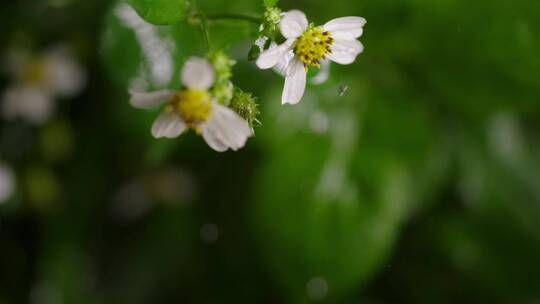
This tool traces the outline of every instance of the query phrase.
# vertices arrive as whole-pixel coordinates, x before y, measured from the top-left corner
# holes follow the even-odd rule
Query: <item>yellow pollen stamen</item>
[[[294,50],[295,54],[299,60],[301,60],[306,68],[311,65],[320,68],[320,62],[325,59],[327,55],[331,54],[331,46],[334,42],[334,38],[331,36],[330,32],[326,31],[321,27],[312,27],[305,32],[298,40]]]
[[[209,119],[212,113],[212,100],[210,95],[206,91],[185,89],[176,94],[170,102],[166,110],[177,112],[183,119],[189,127],[199,133],[200,133],[199,125]]]

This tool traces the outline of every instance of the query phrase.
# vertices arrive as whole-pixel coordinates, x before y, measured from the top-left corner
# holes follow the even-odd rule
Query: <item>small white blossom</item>
[[[1,108],[2,116],[7,119],[21,118],[36,125],[46,122],[55,110],[54,97],[71,97],[78,93],[83,87],[86,81],[86,76],[82,68],[75,60],[68,49],[64,47],[56,47],[39,56],[33,56],[22,50],[13,50],[7,54],[6,68],[14,77],[13,83],[4,92],[1,99]]]
[[[15,176],[12,170],[6,165],[0,162],[0,205],[8,201],[14,193],[16,186]]]
[[[366,20],[361,17],[345,17],[333,19],[322,26],[310,26],[304,12],[293,10],[286,13],[280,23],[280,29],[282,34],[287,40],[281,45],[274,44],[267,50],[261,53],[256,63],[259,68],[264,69],[274,68],[285,76],[285,84],[282,96],[282,103],[296,104],[300,101],[305,91],[307,70],[310,65],[318,68],[328,60],[345,65],[353,63],[358,55],[363,51],[364,47],[357,39],[362,35]]]
[[[231,109],[216,102],[214,97],[210,94],[209,90],[214,84],[215,78],[214,69],[208,61],[202,58],[192,57],[186,63],[181,74],[182,83],[186,89],[179,91],[164,90],[144,93],[131,91],[131,98],[130,102],[135,108],[148,109],[154,108],[164,103],[168,104],[152,126],[151,133],[156,138],[175,138],[190,128],[201,134],[209,146],[216,151],[221,152],[231,149],[236,151],[244,146],[248,138],[253,135],[252,131],[247,122]]]

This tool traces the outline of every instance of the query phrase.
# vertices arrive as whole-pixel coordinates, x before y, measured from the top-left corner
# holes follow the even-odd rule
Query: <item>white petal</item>
[[[16,186],[16,182],[15,175],[12,169],[0,162],[0,204],[5,203],[12,195],[15,190]]]
[[[203,90],[207,90],[213,86],[215,77],[213,67],[206,59],[197,57],[191,57],[184,65],[181,76],[182,84],[188,88],[195,89]]]
[[[344,65],[353,63],[357,56],[359,54],[363,51],[364,47],[358,40],[336,40],[331,47],[332,53],[328,55],[329,59],[339,64],[343,64]]]
[[[366,23],[365,19],[361,17],[343,17],[334,19],[326,23],[323,27],[325,30],[330,31],[333,38],[338,39],[346,39],[350,40],[358,38],[362,35],[363,31],[363,27]]]
[[[287,72],[288,67],[291,61],[292,61],[294,57],[294,53],[291,49],[285,53],[274,67],[274,71],[275,71],[282,76],[285,77]]]
[[[249,137],[253,135],[252,129],[250,128],[248,123],[235,112],[227,107],[214,102],[212,115],[210,119],[202,128],[202,135],[203,137],[210,147],[219,152],[223,152],[230,148],[235,151],[243,147]]]
[[[213,149],[218,152],[224,152],[228,150],[228,146],[219,138],[217,133],[213,131],[213,128],[209,128],[207,127],[202,129],[202,136],[208,145]]]
[[[291,49],[292,46],[296,40],[294,39],[287,39],[283,44],[279,45],[275,44],[275,43],[271,45],[269,49],[261,53],[256,61],[256,65],[261,69],[268,69],[274,67]]]
[[[300,101],[303,96],[305,90],[307,73],[305,68],[302,62],[296,59],[293,59],[289,66],[282,95],[282,104],[296,104]]]
[[[285,38],[289,39],[290,38],[296,38],[302,35],[308,27],[308,21],[304,13],[298,10],[291,10],[285,14],[280,23],[280,28],[281,32]]]
[[[171,112],[172,113],[163,112],[156,120],[153,125],[151,131],[152,135],[156,138],[163,138],[161,137],[170,138],[174,138],[180,135],[184,131],[186,130],[187,126],[186,124],[178,114]]]
[[[141,109],[149,109],[154,108],[160,105],[164,102],[168,101],[173,98],[176,93],[175,91],[165,90],[160,91],[146,92],[140,92],[130,91],[131,98],[130,99],[130,103],[133,107]]]
[[[2,99],[2,115],[8,119],[19,117],[33,124],[38,125],[45,123],[47,121],[54,111],[55,105],[50,95],[41,87],[27,86],[22,85],[20,86],[12,87],[6,90]]]
[[[83,68],[75,59],[70,49],[64,46],[58,46],[49,50],[43,57],[44,70],[46,74],[46,77],[44,85],[49,89],[52,94],[65,97],[70,97],[80,92],[86,83],[86,74]]]

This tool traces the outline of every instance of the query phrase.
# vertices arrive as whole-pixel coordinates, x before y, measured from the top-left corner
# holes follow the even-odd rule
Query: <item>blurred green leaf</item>
[[[265,148],[267,153],[260,172],[254,217],[263,253],[278,283],[284,286],[293,302],[300,303],[316,299],[317,293],[311,290],[313,280],[323,279],[328,288],[325,299],[338,301],[353,290],[367,283],[385,261],[399,232],[399,228],[414,206],[412,200],[419,198],[429,163],[425,158],[433,144],[429,121],[423,112],[406,103],[391,103],[391,96],[369,94],[361,82],[348,83],[352,88],[340,98],[338,83],[331,82],[321,87],[311,87],[301,104],[287,108],[279,106],[279,96],[273,95],[263,99],[272,105],[265,108],[268,122],[259,136],[267,140]]]
[[[422,228],[429,237],[429,241],[424,240],[425,246],[435,248],[442,259],[441,263],[448,263],[464,283],[467,289],[466,293],[491,302],[526,302],[535,297],[540,287],[540,282],[534,274],[540,271],[538,260],[540,252],[540,200],[539,183],[540,162],[537,156],[538,145],[522,131],[522,124],[517,116],[509,111],[493,115],[480,124],[469,125],[463,122],[459,123],[452,131],[453,144],[459,164],[458,190],[461,197],[465,213],[449,212],[441,212],[437,219],[430,222],[433,226]]]
[[[234,47],[238,44],[243,42],[250,41],[255,35],[257,33],[256,26],[249,22],[243,21],[238,22],[232,21],[221,21],[219,22],[209,23],[208,29],[209,31],[210,45],[212,49],[228,49]],[[246,54],[242,54],[242,59],[245,58]]]
[[[62,184],[59,179],[51,169],[44,167],[32,167],[27,170],[25,177],[25,189],[27,193],[29,204],[30,202],[34,210],[46,214],[51,212],[60,207],[62,203],[61,197],[63,193]]]
[[[213,20],[209,19],[207,23],[209,34],[210,46],[212,50],[231,49],[238,50],[238,44],[248,41],[251,43],[255,38],[258,31],[258,25],[246,20]],[[198,3],[201,10],[208,16],[224,14],[239,14],[252,15],[261,10],[260,6],[258,1],[253,1],[233,0],[229,1],[215,0],[205,0]],[[233,59],[239,58],[244,59],[247,53],[234,55]],[[200,37],[203,35],[199,33]]]
[[[180,21],[184,18],[186,9],[186,0],[129,0],[129,2],[135,9],[142,18],[151,23],[158,25],[165,25],[174,24]]]
[[[66,161],[71,155],[75,144],[75,140],[72,127],[69,123],[62,119],[53,121],[44,127],[39,134],[39,139],[42,152],[45,158],[53,162],[59,162]]]
[[[538,155],[539,146],[534,143],[535,137],[530,138],[523,132],[518,116],[509,112],[503,112],[492,116],[483,124],[471,126],[466,129],[458,128],[456,138],[459,142],[457,151],[460,162],[461,192],[466,205],[471,212],[492,219],[498,219],[520,227],[540,240],[540,162]]]

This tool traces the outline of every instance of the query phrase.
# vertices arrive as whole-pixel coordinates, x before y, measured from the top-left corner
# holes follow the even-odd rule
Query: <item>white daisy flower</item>
[[[11,168],[1,162],[0,163],[0,205],[8,201],[12,196],[15,191],[16,185],[15,175]]]
[[[4,118],[11,119],[19,117],[33,124],[41,124],[47,121],[54,111],[55,105],[53,101],[55,97],[71,97],[78,93],[83,87],[86,81],[86,76],[82,68],[75,60],[68,49],[64,47],[56,47],[39,56],[33,56],[22,50],[12,50],[7,55],[6,69],[14,75],[14,83],[5,90],[2,96],[1,103],[2,114]]]
[[[185,64],[181,74],[181,78],[185,89],[178,91],[167,90],[143,93],[130,91],[131,97],[130,103],[136,108],[147,109],[154,108],[166,102],[167,106],[154,123],[151,130],[152,135],[156,138],[175,138],[188,129],[192,129],[202,136],[210,147],[218,152],[222,152],[231,149],[235,151],[243,147],[249,137],[253,135],[252,131],[247,122],[231,109],[216,102],[209,92],[214,83],[215,78],[213,66],[204,58],[191,57]]]
[[[281,34],[287,39],[282,45],[276,45],[261,53],[256,63],[259,68],[264,69],[275,68],[286,76],[282,99],[282,103],[296,104],[300,101],[305,91],[307,70],[310,65],[319,68],[324,61],[329,60],[344,65],[353,63],[358,55],[363,51],[364,47],[357,39],[362,35],[366,20],[361,17],[345,17],[333,19],[322,26],[316,26],[310,25],[304,13],[298,10],[293,10],[286,13],[280,23]]]

